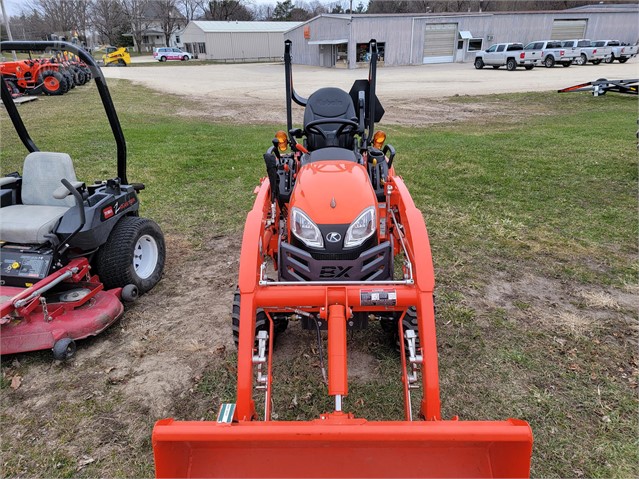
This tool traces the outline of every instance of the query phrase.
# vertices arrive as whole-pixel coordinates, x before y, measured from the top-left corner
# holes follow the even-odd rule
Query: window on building
[[[142,38],[142,43],[149,43],[149,37],[145,35]]]
[[[180,42],[180,36],[176,35],[175,40],[178,45]]]
[[[356,46],[356,54],[357,62],[370,62],[369,43],[358,43]],[[377,42],[378,52],[378,61],[384,61],[385,49],[385,42]]]
[[[346,64],[348,63],[348,46],[347,42],[342,44],[338,44],[337,47],[337,62],[340,63],[340,62]]]
[[[184,45],[187,52],[190,53],[195,53],[192,51],[191,44],[192,43],[187,43]]]
[[[206,48],[205,43],[201,42],[199,44],[198,42],[198,47],[199,53],[206,54]]]
[[[481,51],[483,46],[483,39],[469,39],[468,42],[468,51]]]
[[[463,40],[458,40],[457,47],[458,51],[459,50],[463,49]]]

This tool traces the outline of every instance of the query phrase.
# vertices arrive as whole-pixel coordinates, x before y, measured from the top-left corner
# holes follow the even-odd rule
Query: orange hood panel
[[[291,198],[290,205],[301,209],[317,224],[350,224],[365,208],[376,205],[376,197],[371,185],[367,170],[358,163],[337,160],[335,161],[322,161],[309,164],[301,168],[297,176],[296,184]]]

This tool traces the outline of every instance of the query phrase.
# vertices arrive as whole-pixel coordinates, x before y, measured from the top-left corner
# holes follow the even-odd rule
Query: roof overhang
[[[309,41],[308,44],[311,45],[334,45],[348,43],[348,39],[340,39],[336,40],[323,40]]]
[[[459,31],[459,36],[462,40],[474,38],[470,31]]]

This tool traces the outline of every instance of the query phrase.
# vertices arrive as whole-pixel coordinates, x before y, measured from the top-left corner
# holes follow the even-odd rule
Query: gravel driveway
[[[378,68],[378,96],[386,107],[386,122],[412,124],[428,123],[442,113],[437,100],[447,96],[537,91],[553,91],[577,84],[602,78],[615,79],[639,78],[639,62],[636,58],[624,64],[620,63],[550,68],[538,67],[530,71],[520,69],[510,72],[503,68],[496,70],[488,67],[477,71],[471,63],[461,63]],[[239,121],[249,119],[253,122],[279,122],[284,111],[284,68],[282,63],[256,64],[213,64],[197,65],[174,62],[152,66],[130,66],[126,68],[103,68],[106,77],[126,79],[164,92],[192,97],[200,100],[204,114],[229,121]],[[299,95],[307,96],[320,87],[335,86],[349,90],[354,80],[368,76],[365,69],[346,70],[294,65],[294,83]]]

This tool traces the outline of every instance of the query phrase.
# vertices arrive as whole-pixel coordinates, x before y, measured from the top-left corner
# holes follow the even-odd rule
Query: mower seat
[[[0,209],[0,240],[8,243],[29,244],[42,244],[48,240],[47,236],[53,233],[62,216],[75,204],[74,196],[69,196],[63,199],[56,199],[53,195],[54,191],[62,186],[60,180],[65,178],[72,183],[77,181],[71,158],[66,153],[40,152],[33,152],[26,157],[23,168],[21,194],[22,204],[7,206]]]
[[[356,114],[352,99],[349,94],[338,88],[320,88],[308,98],[304,114],[304,127],[312,121],[323,119],[338,118],[350,120],[356,119]],[[326,139],[319,134],[307,133],[307,147],[310,151],[327,147],[338,147],[345,148],[350,150],[354,150],[354,133],[341,135],[337,138],[331,137],[330,133],[338,129],[341,125],[337,123],[333,124],[328,123],[316,127],[328,134]]]

